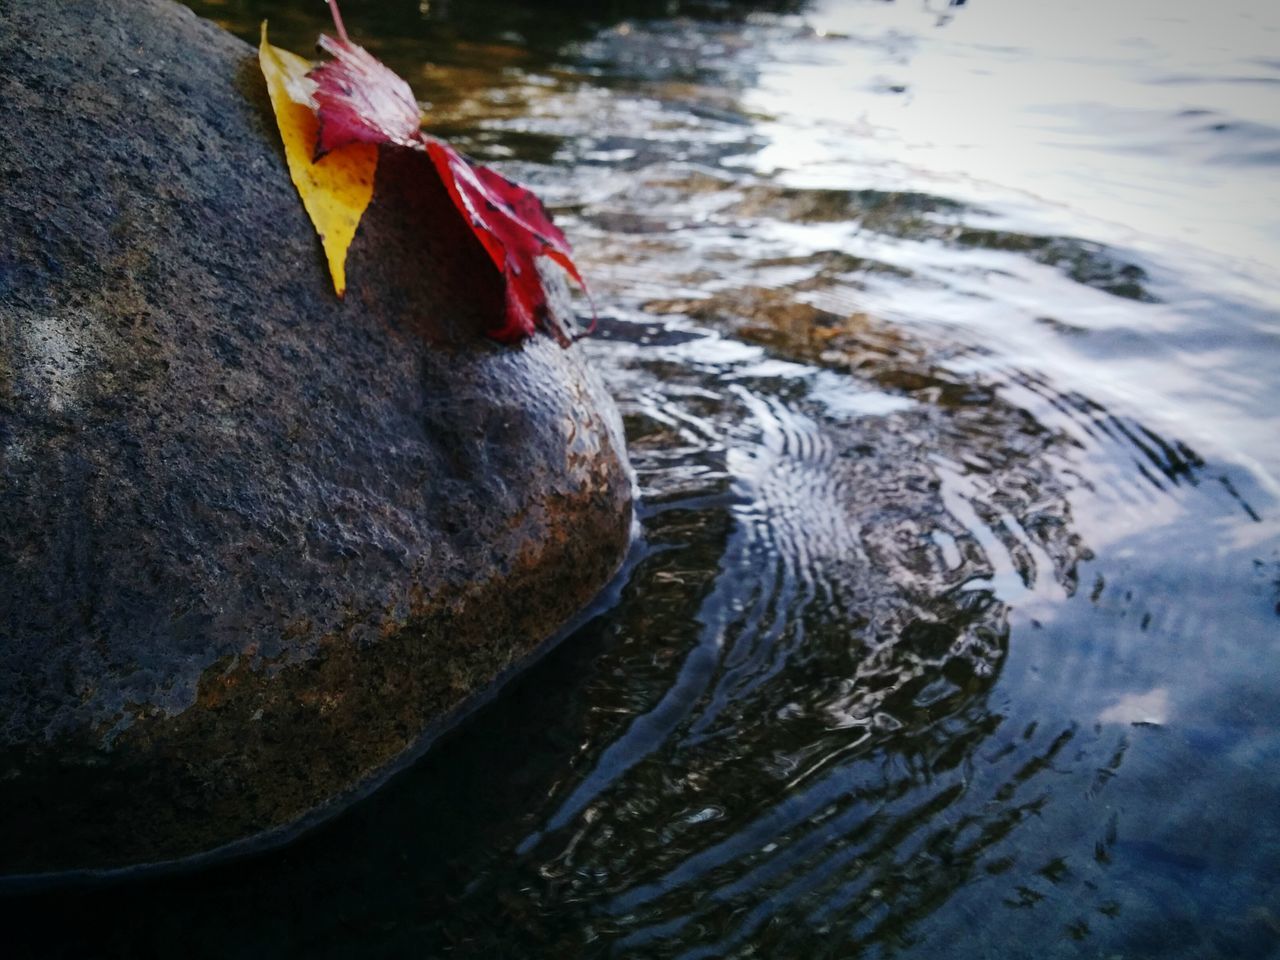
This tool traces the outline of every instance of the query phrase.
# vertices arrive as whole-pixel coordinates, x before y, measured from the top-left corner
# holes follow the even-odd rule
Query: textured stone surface
[[[420,157],[383,155],[375,199],[351,251],[347,301],[333,297],[316,237],[289,182],[252,49],[166,0],[64,0],[56,4],[0,4],[0,810],[0,875],[107,868],[185,858],[286,828],[366,783],[531,651],[596,593],[618,567],[630,533],[630,492],[615,409],[578,353],[542,337],[515,349],[491,344],[479,334],[503,309],[496,275]]]

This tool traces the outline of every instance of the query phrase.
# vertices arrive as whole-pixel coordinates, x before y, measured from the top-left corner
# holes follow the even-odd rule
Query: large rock
[[[630,532],[630,489],[615,409],[579,354],[542,337],[512,349],[481,337],[503,308],[496,275],[420,157],[383,155],[374,202],[351,251],[346,302],[333,296],[314,232],[289,181],[253,49],[167,0],[62,0],[54,4],[0,3],[0,811],[0,874],[11,876],[173,861],[280,837],[358,792],[457,715],[591,599],[617,568]]]

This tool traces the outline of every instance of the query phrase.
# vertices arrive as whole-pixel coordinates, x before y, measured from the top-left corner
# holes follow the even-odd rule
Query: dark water
[[[641,488],[643,538],[617,600],[406,774],[332,824],[278,853],[193,876],[11,903],[18,955],[209,957],[980,957],[1265,958],[1280,954],[1280,14],[1267,3],[1029,2],[796,4],[347,2],[347,23],[432,103],[432,129],[539,188],[568,230],[603,316],[589,349],[622,407]],[[249,38],[269,15],[275,42],[305,52],[325,18],[320,2],[196,2],[195,7]]]

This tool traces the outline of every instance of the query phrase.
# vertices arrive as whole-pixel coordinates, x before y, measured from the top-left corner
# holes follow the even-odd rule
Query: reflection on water
[[[431,127],[540,188],[567,228],[605,316],[588,348],[620,401],[642,490],[643,537],[618,600],[518,681],[493,705],[381,793],[285,851],[192,877],[21,901],[20,949],[63,955],[595,957],[1268,957],[1280,954],[1280,543],[1275,495],[1280,474],[1276,236],[1280,87],[1276,17],[1238,1],[1200,13],[1141,3],[1118,19],[1097,3],[937,3],[697,4],[350,3],[347,15],[432,104]],[[249,37],[265,13],[294,47],[322,25],[323,6],[282,0],[194,4]]]

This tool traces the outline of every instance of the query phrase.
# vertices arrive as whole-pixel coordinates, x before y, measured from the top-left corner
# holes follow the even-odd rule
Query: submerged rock
[[[73,0],[0,9],[0,538],[0,873],[7,876],[115,868],[177,860],[282,836],[356,794],[457,715],[585,605],[617,569],[630,534],[630,491],[617,413],[578,352],[541,337],[511,349],[481,336],[504,308],[496,274],[420,156],[384,154],[374,201],[351,250],[346,302],[334,298],[315,234],[289,181],[253,49],[167,0]]]

